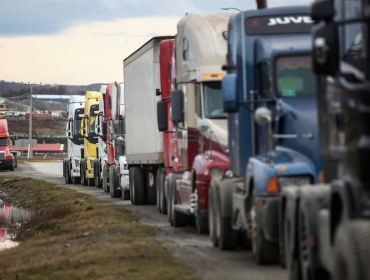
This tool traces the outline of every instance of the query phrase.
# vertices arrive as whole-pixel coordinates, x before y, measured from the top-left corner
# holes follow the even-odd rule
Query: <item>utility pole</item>
[[[32,159],[33,157],[32,140],[32,100],[33,88],[33,84],[31,84],[30,104],[30,108],[29,123],[29,144],[28,159]]]

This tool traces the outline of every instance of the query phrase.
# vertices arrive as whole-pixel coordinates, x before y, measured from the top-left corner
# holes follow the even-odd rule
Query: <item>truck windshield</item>
[[[74,123],[74,135],[80,135],[81,129],[81,118],[77,119],[76,119]]]
[[[275,67],[275,84],[277,91],[277,95],[280,97],[297,97],[301,96],[314,95],[316,92],[316,80],[314,75],[312,71],[312,62],[311,57],[307,55],[308,56],[297,56],[281,57],[276,60]]]
[[[0,138],[0,146],[8,146],[8,138]]]
[[[90,111],[90,131],[88,132],[93,133],[95,133],[95,122],[97,114],[96,115],[95,111]]]
[[[205,117],[207,118],[214,119],[222,119],[226,118],[226,114],[223,109],[223,98],[221,86],[221,82],[205,82],[203,84],[204,106]]]

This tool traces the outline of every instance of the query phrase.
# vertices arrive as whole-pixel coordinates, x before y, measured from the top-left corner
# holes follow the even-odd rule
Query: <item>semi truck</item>
[[[229,152],[230,162],[229,169],[221,180],[212,180],[209,198],[210,237],[214,245],[224,249],[235,249],[238,244],[238,238],[242,238],[242,244],[251,245],[255,261],[259,264],[278,262],[280,255],[280,236],[279,209],[281,200],[280,193],[289,186],[323,182],[323,162],[318,152],[319,147],[315,79],[312,69],[311,53],[312,47],[310,30],[312,25],[308,6],[296,7],[267,8],[242,12],[232,17],[229,23],[227,64],[223,67],[228,72],[222,82],[224,98],[224,109],[228,114],[229,138]]]
[[[11,137],[9,133],[8,127],[8,123],[6,119],[0,119],[0,169],[14,171],[14,168],[18,167],[17,166],[17,152],[13,150],[14,142],[14,137]]]
[[[282,194],[281,213],[286,263],[289,270],[290,279],[370,279],[370,272],[368,261],[370,254],[370,195],[369,186],[370,178],[368,168],[370,153],[369,131],[370,101],[369,43],[369,25],[368,2],[357,0],[349,2],[322,0],[312,4],[311,17],[315,22],[312,41],[313,47],[312,57],[314,71],[317,75],[318,99],[320,134],[320,151],[323,157],[338,164],[334,172],[336,180],[325,180],[331,184],[319,184],[314,186],[290,187],[284,190]]]
[[[81,132],[80,132],[84,139],[84,147],[82,151],[80,166],[80,173],[81,183],[86,186],[86,185],[93,186],[95,185],[94,174],[94,162],[97,158],[98,137],[95,131],[95,122],[96,118],[99,113],[99,100],[101,93],[94,91],[87,91],[85,95],[84,111],[84,115],[81,124]]]
[[[97,158],[93,164],[94,174],[95,188],[102,188],[102,178],[101,174],[107,159],[106,138],[106,131],[103,131],[103,124],[105,120],[105,114],[104,101],[107,85],[101,85],[100,92],[101,94],[99,100],[99,112],[96,118],[95,125],[95,132],[98,137]]]
[[[164,137],[170,138],[164,148],[171,157],[166,165],[166,176],[161,175],[159,179],[160,190],[165,189],[163,193],[168,205],[167,209],[170,223],[176,227],[184,226],[194,220],[198,233],[204,233],[208,231],[208,189],[212,177],[221,177],[227,169],[228,159],[225,151],[227,147],[227,124],[226,115],[223,110],[221,80],[225,73],[221,68],[226,54],[226,41],[222,34],[226,29],[230,14],[192,15],[188,14],[178,22],[175,44],[175,58],[170,65],[175,68],[176,78],[170,96],[168,88],[162,92],[162,109],[158,108],[158,119],[164,120],[162,127],[166,133]],[[168,112],[171,112],[171,118],[168,118]]]
[[[105,118],[106,132],[107,158],[105,166],[102,170],[103,186],[104,190],[110,193],[111,197],[116,198],[120,197],[125,200],[130,200],[129,179],[129,171],[127,165],[125,150],[125,103],[124,98],[123,85],[116,82],[108,85],[105,96]]]
[[[129,170],[129,182],[130,198],[133,205],[156,204],[156,181],[157,169],[164,167],[163,138],[162,133],[158,131],[157,124],[157,117],[156,107],[160,97],[156,95],[156,91],[160,89],[159,44],[162,40],[172,39],[172,36],[162,36],[158,37],[154,37],[147,42],[123,61],[124,71],[124,90],[125,110],[126,118],[125,122],[126,130],[125,145],[127,161],[127,167]]]
[[[72,95],[69,100],[68,105],[68,111],[66,128],[67,144],[67,158],[63,160],[63,176],[65,179],[66,184],[79,184],[81,180],[80,173],[81,152],[82,152],[84,143],[83,138],[81,134],[81,122],[83,118],[84,114],[84,109],[85,97],[81,95]]]

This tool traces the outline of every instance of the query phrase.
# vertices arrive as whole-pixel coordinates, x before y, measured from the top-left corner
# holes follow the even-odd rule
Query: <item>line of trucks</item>
[[[159,212],[168,216],[169,223],[175,227],[194,225],[198,233],[209,233],[212,244],[222,250],[251,249],[257,264],[278,263],[289,270],[289,279],[370,279],[370,270],[365,259],[370,256],[370,179],[367,164],[370,154],[369,105],[370,76],[367,1],[351,0],[351,6],[339,0],[319,0],[308,6],[267,8],[265,1],[258,1],[256,9],[233,14],[187,15],[178,22],[176,35],[153,37],[123,61],[124,84],[114,83],[103,86],[99,92],[87,92],[85,97],[71,96],[66,131],[68,139],[68,158],[63,163],[63,173],[66,183],[82,184],[102,188],[113,197],[129,200],[135,205],[155,204]]]

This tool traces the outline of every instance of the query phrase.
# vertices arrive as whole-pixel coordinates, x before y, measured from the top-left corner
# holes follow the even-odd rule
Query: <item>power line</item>
[[[10,81],[12,80],[0,69],[0,72]]]

